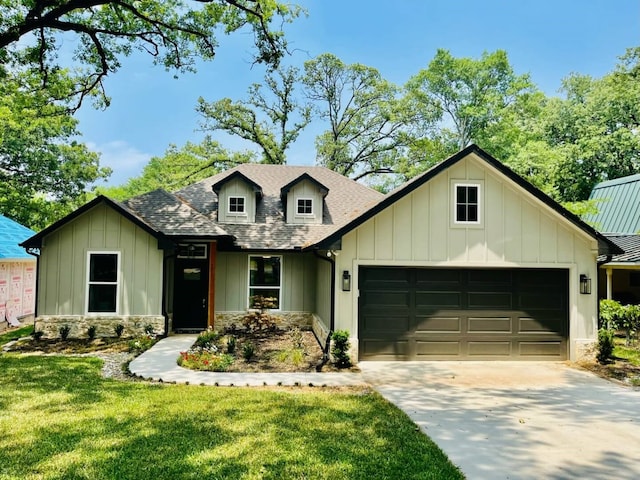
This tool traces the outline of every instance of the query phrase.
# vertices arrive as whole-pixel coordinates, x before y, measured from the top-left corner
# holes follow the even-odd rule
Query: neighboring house
[[[18,326],[20,321],[32,320],[35,308],[36,258],[28,254],[18,245],[35,234],[35,232],[6,217],[0,215],[0,331],[4,330],[9,326]]]
[[[40,252],[37,328],[55,336],[61,323],[73,326],[72,334],[84,336],[88,324],[93,323],[106,335],[120,322],[133,332],[151,324],[158,333],[201,330],[209,326],[219,329],[241,320],[253,294],[276,297],[278,313],[286,323],[312,327],[323,343],[329,330],[349,330],[359,360],[502,359],[577,359],[596,337],[597,295],[579,291],[597,273],[597,254],[620,253],[618,247],[478,147],[472,145],[385,196],[322,167],[244,164],[173,193],[158,190],[120,203],[101,196],[22,244]]]
[[[625,251],[621,254],[608,256],[604,255],[598,259],[600,267],[599,271],[598,292],[599,297],[617,300],[625,304],[632,303],[640,303],[640,175],[632,175],[608,181],[602,182],[595,186],[589,198],[596,202],[597,213],[589,215],[586,220]]]

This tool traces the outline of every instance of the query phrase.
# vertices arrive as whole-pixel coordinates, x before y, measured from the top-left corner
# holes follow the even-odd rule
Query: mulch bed
[[[614,379],[628,385],[640,386],[640,366],[636,366],[623,359],[614,358],[605,364],[601,364],[597,362],[580,362],[578,365],[606,379]]]

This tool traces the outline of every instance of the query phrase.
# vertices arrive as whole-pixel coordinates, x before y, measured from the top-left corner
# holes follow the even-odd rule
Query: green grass
[[[618,344],[614,347],[613,356],[619,358],[627,360],[631,364],[635,366],[640,366],[640,350],[637,346],[631,347],[625,346],[623,342],[622,344]]]
[[[127,382],[103,379],[99,373],[101,363],[98,359],[57,356],[25,356],[4,353],[0,359],[0,479],[272,479],[461,479],[462,475],[427,437],[420,433],[410,419],[375,393],[364,391],[347,392],[321,388],[280,390],[189,386]]]
[[[0,334],[0,347],[5,344],[13,340],[31,335],[33,332],[33,326],[26,326],[13,330]]]

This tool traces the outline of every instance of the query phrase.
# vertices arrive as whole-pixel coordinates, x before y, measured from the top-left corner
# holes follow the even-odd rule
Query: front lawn
[[[367,390],[303,389],[262,389],[207,387],[121,382],[101,378],[99,359],[58,356],[28,356],[3,353],[0,357],[0,479],[197,479],[375,479],[379,478],[456,479],[464,478],[438,448],[406,416],[375,393]]]

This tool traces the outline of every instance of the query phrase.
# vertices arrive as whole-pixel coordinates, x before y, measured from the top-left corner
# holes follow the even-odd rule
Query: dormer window
[[[296,201],[296,215],[313,215],[313,200],[310,198],[298,198]]]
[[[246,204],[244,196],[230,196],[228,203],[228,214],[233,215],[246,215]]]

